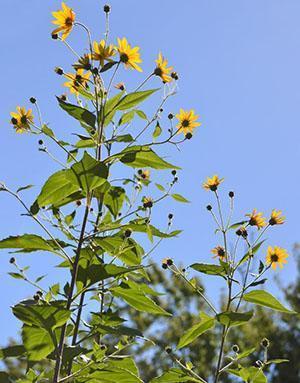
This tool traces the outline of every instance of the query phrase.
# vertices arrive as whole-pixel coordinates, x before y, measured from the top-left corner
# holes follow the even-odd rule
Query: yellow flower
[[[168,63],[168,61],[163,57],[161,53],[160,52],[156,61],[155,59],[156,65],[156,69],[155,67],[154,73],[155,75],[160,77],[164,83],[168,83],[168,82],[172,81],[172,79],[170,75],[168,74],[172,71],[173,67],[167,67]]]
[[[269,223],[271,226],[275,225],[279,225],[284,223],[285,222],[285,218],[286,217],[282,216],[282,211],[273,209],[271,213],[271,219],[270,217]]]
[[[124,63],[125,67],[128,68],[134,69],[140,72],[142,72],[142,70],[138,64],[142,62],[141,57],[140,59],[139,47],[133,47],[132,49],[126,38],[125,37],[122,39],[118,38],[118,45],[117,49],[119,53],[120,57],[120,62]]]
[[[62,41],[66,39],[70,33],[73,27],[75,20],[75,15],[74,11],[70,8],[63,2],[62,3],[62,9],[52,13],[53,17],[57,20],[53,20],[52,23],[59,26],[54,31],[53,29],[52,35],[62,32],[62,37],[61,35]]]
[[[145,208],[152,208],[153,204],[153,199],[150,197],[143,197],[142,201],[144,209]]]
[[[258,212],[256,211],[258,210],[254,209],[251,214],[247,214],[245,215],[249,217],[249,225],[252,226],[257,226],[257,229],[259,229],[265,226],[266,226],[266,219],[262,216],[263,214],[262,212]]]
[[[12,118],[11,117],[11,122],[14,126],[15,129],[17,133],[22,133],[26,131],[30,130],[30,124],[33,123],[33,119],[32,110],[28,108],[28,112],[24,107],[17,106],[17,112],[11,112],[10,114]]]
[[[226,255],[225,249],[221,246],[216,246],[215,248],[211,250],[211,253],[215,254],[213,258],[217,258],[218,257],[222,259],[224,259]]]
[[[113,46],[114,45],[107,45],[105,44],[105,40],[101,40],[99,43],[95,41],[94,40],[93,47],[93,51],[92,58],[97,61],[99,61],[101,66],[103,66],[105,60],[108,61],[112,61],[110,58],[116,54],[115,50]]]
[[[69,73],[65,74],[65,77],[69,79],[70,81],[65,82],[64,85],[65,86],[69,88],[70,88],[70,92],[75,94],[78,95],[79,93],[79,89],[83,87],[83,88],[87,88],[87,84],[90,76],[90,72],[84,73],[84,69],[78,69],[75,74]]]
[[[138,176],[139,175],[141,179],[145,180],[149,180],[150,178],[150,171],[148,170],[144,170],[140,169],[138,172]]]
[[[219,179],[218,175],[213,175],[210,179],[208,176],[206,180],[203,184],[203,188],[209,191],[216,191],[218,187],[224,180],[224,178]]]
[[[199,117],[200,116],[196,115],[193,109],[189,111],[185,111],[181,108],[179,114],[176,114],[176,118],[177,118],[179,122],[177,125],[178,133],[182,132],[185,134],[189,132],[192,133],[193,131],[196,127],[201,125],[202,124],[196,121]]]
[[[271,267],[275,270],[277,267],[277,263],[281,269],[282,268],[284,263],[285,265],[287,262],[286,258],[289,256],[286,250],[277,246],[274,246],[274,248],[270,246],[269,246],[267,250],[266,262],[269,266],[271,263]]]

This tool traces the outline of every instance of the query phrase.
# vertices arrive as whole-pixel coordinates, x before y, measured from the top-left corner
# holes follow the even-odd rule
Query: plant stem
[[[79,264],[81,250],[85,233],[86,226],[88,221],[88,217],[90,208],[90,198],[91,197],[87,196],[87,202],[84,214],[80,235],[75,258],[72,270],[72,275],[71,282],[69,290],[67,304],[65,309],[70,310],[72,302],[72,299],[76,283]],[[65,336],[66,336],[67,322],[62,328],[58,347],[57,354],[56,363],[54,373],[53,383],[57,383],[59,380],[64,348]]]

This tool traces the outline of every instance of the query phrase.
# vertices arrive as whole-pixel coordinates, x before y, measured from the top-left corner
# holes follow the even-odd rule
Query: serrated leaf
[[[86,109],[81,107],[64,101],[57,97],[58,102],[61,108],[66,111],[69,115],[78,120],[85,129],[90,132],[90,131],[95,129],[96,117],[95,115]]]
[[[38,235],[32,234],[25,234],[18,236],[11,236],[0,241],[0,249],[19,249],[19,252],[30,252],[42,250],[42,251],[57,252],[60,248],[57,244],[58,242],[62,248],[69,246],[68,244],[64,242],[59,240],[58,239],[56,244],[54,240],[46,240]]]
[[[123,283],[119,286],[111,289],[110,290],[115,297],[121,298],[127,302],[132,307],[139,311],[146,312],[154,314],[165,315],[170,316],[171,314],[167,312],[162,308],[156,304],[153,300],[146,296],[142,291],[135,288],[131,288],[128,284]]]
[[[296,314],[296,312],[285,307],[273,296],[269,293],[263,290],[254,290],[250,292],[245,294],[244,294],[243,298],[245,302],[250,302],[255,304],[273,309],[273,310],[283,312],[289,314]]]
[[[179,168],[167,162],[155,153],[150,147],[146,146],[133,146],[125,149],[121,152],[112,156],[106,160],[110,162],[115,159],[119,159],[122,163],[134,168],[141,168],[148,167],[156,169],[179,169]]]
[[[226,276],[226,271],[223,266],[213,264],[195,263],[189,266],[190,267],[199,272],[210,275],[215,275]]]
[[[119,101],[115,108],[117,110],[125,110],[130,109],[134,107],[142,102],[159,89],[152,89],[154,90],[139,91],[127,94]]]
[[[214,327],[215,319],[211,317],[210,317],[204,313],[200,314],[201,321],[193,326],[185,332],[185,333],[180,339],[177,346],[177,349],[180,349],[186,346],[191,343],[195,340],[201,335],[205,332]]]
[[[244,324],[249,321],[252,317],[253,315],[253,311],[251,311],[243,313],[234,312],[230,311],[225,311],[227,312],[223,312],[216,315],[216,319],[223,325],[232,327],[233,326],[238,326]]]
[[[68,170],[61,170],[51,175],[45,183],[37,199],[37,203],[39,207],[41,207],[53,204],[57,204],[65,198],[76,192],[79,188],[78,185],[74,185],[68,178]]]

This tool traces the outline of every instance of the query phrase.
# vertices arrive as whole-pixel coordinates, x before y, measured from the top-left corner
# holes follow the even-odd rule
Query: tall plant
[[[157,292],[151,287],[147,259],[163,239],[177,236],[180,231],[171,231],[172,214],[167,215],[165,231],[154,226],[152,212],[168,197],[181,202],[188,202],[185,198],[172,190],[177,182],[177,167],[158,154],[159,148],[170,144],[176,146],[192,138],[193,131],[200,124],[194,110],[181,109],[175,117],[171,112],[164,118],[164,106],[167,100],[176,93],[178,76],[161,53],[157,57],[153,71],[131,90],[123,83],[116,83],[119,73],[125,69],[142,73],[139,47],[132,47],[126,38],[119,38],[115,44],[109,42],[109,21],[110,7],[105,4],[106,28],[103,41],[93,41],[89,28],[78,20],[73,10],[62,2],[62,8],[53,14],[56,27],[52,33],[52,38],[61,42],[73,53],[76,59],[71,73],[57,66],[56,73],[63,77],[72,97],[70,102],[65,94],[57,98],[58,106],[80,124],[82,130],[75,134],[77,142],[64,142],[44,121],[36,98],[30,99],[37,112],[21,107],[11,114],[11,122],[16,132],[38,135],[40,149],[59,164],[59,169],[48,178],[34,202],[28,206],[21,193],[30,186],[24,186],[15,191],[1,183],[1,189],[19,201],[28,216],[35,221],[45,235],[21,234],[0,240],[0,249],[12,249],[18,253],[46,251],[61,259],[60,267],[66,270],[66,280],[46,287],[42,276],[32,280],[28,271],[14,256],[9,261],[16,269],[9,274],[28,283],[34,288],[32,299],[23,300],[12,308],[13,313],[22,323],[22,343],[1,350],[1,357],[23,359],[27,366],[19,379],[3,371],[0,376],[2,381],[35,382],[142,382],[131,352],[137,340],[155,342],[145,338],[139,329],[125,325],[119,311],[121,300],[138,311],[165,316],[172,315],[156,302]],[[186,270],[179,269],[171,259],[164,259],[162,266],[181,278],[203,299],[211,313],[201,312],[198,324],[185,331],[178,344],[178,352],[167,348],[166,353],[176,365],[151,382],[206,382],[180,354],[180,350],[217,324],[221,326],[221,340],[214,381],[217,383],[224,372],[241,377],[244,381],[257,383],[266,381],[262,370],[272,362],[267,359],[267,340],[263,346],[266,350],[264,359],[255,367],[244,367],[238,362],[252,351],[235,351],[227,365],[223,362],[226,337],[231,327],[243,324],[251,319],[253,311],[239,312],[242,300],[289,313],[291,312],[264,290],[247,291],[265,282],[261,277],[271,267],[285,262],[288,253],[278,247],[268,247],[267,267],[261,262],[257,273],[249,280],[252,261],[263,242],[261,238],[267,228],[284,222],[280,212],[274,210],[267,226],[261,214],[253,211],[237,232],[238,237],[233,251],[229,251],[227,235],[237,224],[231,225],[231,214],[225,223],[217,190],[222,181],[216,175],[203,185],[216,196],[219,217],[208,207],[225,242],[213,250],[218,260],[217,264],[194,264],[189,266],[196,271],[221,277],[228,286],[228,300],[225,310],[219,312]],[[87,34],[88,48],[86,53],[80,55],[67,41],[69,34],[79,27]],[[144,100],[161,93],[158,104],[150,117],[139,107]],[[149,169],[169,171],[170,179],[166,184],[156,183]],[[252,244],[248,239],[248,229],[252,226],[264,229]],[[236,252],[242,239],[249,248],[241,259]],[[153,78],[163,83],[162,89],[145,89]],[[244,278],[240,283],[235,276],[244,264],[248,265]],[[53,153],[48,149],[48,141],[54,142],[58,150]],[[143,233],[150,241],[149,249],[144,249]],[[230,196],[232,211],[234,195],[231,191]]]

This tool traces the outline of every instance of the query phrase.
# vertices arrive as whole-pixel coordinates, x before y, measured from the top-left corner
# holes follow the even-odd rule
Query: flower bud
[[[54,33],[51,34],[52,39],[56,40],[57,38],[58,40],[58,34]]]
[[[63,75],[64,73],[63,69],[61,67],[57,67],[54,69],[55,73],[57,73],[59,75]]]
[[[36,103],[36,98],[32,97],[31,96],[30,101],[33,105],[34,104]]]
[[[35,301],[39,301],[40,299],[40,295],[36,294],[33,296],[33,298]]]
[[[234,192],[232,191],[231,190],[228,194],[230,198],[233,198],[234,196]]]
[[[171,78],[175,79],[176,81],[180,78],[179,77],[177,72],[172,72],[171,74]]]
[[[168,354],[171,354],[172,352],[171,346],[170,348],[169,346],[165,348],[165,352]]]
[[[173,217],[173,214],[170,213],[168,216],[168,218],[170,221]]]
[[[17,125],[18,121],[17,119],[13,117],[12,119],[11,117],[11,122],[13,125]]]
[[[185,136],[186,139],[190,140],[192,137],[193,136],[192,133],[188,132]]]
[[[209,212],[210,211],[212,210],[212,206],[211,205],[207,205],[206,208]]]
[[[15,262],[16,261],[14,257],[11,257],[9,261],[9,263],[14,264]]]
[[[170,120],[174,118],[174,116],[171,112],[169,115],[168,113],[168,119],[170,119]]]
[[[127,239],[128,238],[131,236],[132,232],[132,230],[130,229],[126,229],[124,233],[124,235]]]
[[[261,342],[261,346],[265,348],[268,348],[270,346],[270,342],[267,338],[263,338]]]
[[[105,13],[108,13],[112,10],[111,9],[110,5],[106,4],[105,4],[103,8],[103,9]]]
[[[232,346],[232,351],[236,353],[240,352],[239,351],[239,346],[235,344],[235,345]]]
[[[40,139],[38,142],[39,145],[43,145],[43,140]]]

